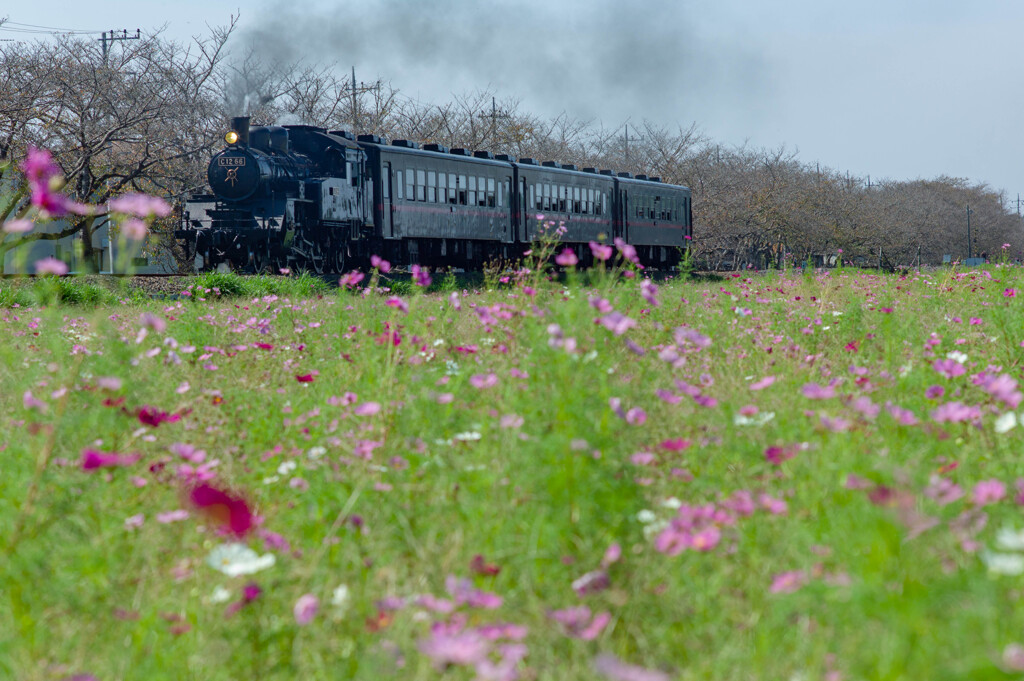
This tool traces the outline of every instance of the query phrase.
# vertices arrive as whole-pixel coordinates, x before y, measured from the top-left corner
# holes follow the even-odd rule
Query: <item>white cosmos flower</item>
[[[661,502],[661,506],[665,508],[674,509],[679,509],[682,505],[682,501],[677,498],[673,496],[668,498]]]
[[[215,547],[207,557],[206,562],[212,568],[230,577],[252,574],[273,566],[277,560],[273,554],[265,554],[261,556],[253,550],[241,543],[230,543]]]
[[[331,605],[338,609],[345,610],[350,605],[351,597],[349,586],[342,584],[333,590],[331,600]]]
[[[473,431],[468,431],[464,432],[458,433],[453,436],[453,440],[462,441],[476,441],[481,439],[482,437],[481,433]]]
[[[750,426],[759,427],[764,425],[775,418],[775,412],[760,412],[749,417],[745,416],[742,414],[736,414],[734,417],[734,424],[738,426]]]
[[[996,541],[997,545],[1001,550],[1012,551],[1024,551],[1024,530],[1016,530],[1009,526],[1005,526],[997,532]]]
[[[637,513],[637,519],[640,523],[645,524],[654,523],[657,519],[657,515],[652,511],[647,509],[643,509]]]
[[[1000,434],[1005,433],[1014,428],[1017,424],[1017,416],[1012,412],[1007,412],[1000,416],[995,422],[994,428],[996,433]]]
[[[1024,573],[1024,555],[1016,554],[993,553],[985,551],[982,555],[982,559],[988,568],[990,573],[994,574],[1015,576]]]
[[[643,526],[643,533],[646,539],[648,539],[660,533],[664,530],[669,527],[669,521],[665,520],[660,520]]]
[[[282,475],[286,475],[293,471],[297,468],[297,463],[294,461],[285,461],[278,466],[277,470],[278,474]]]
[[[961,364],[963,364],[967,361],[968,357],[965,353],[957,351],[953,351],[946,354],[947,359],[951,359]]]
[[[218,586],[211,595],[209,599],[210,603],[220,603],[227,602],[231,597],[231,592],[222,586]]]

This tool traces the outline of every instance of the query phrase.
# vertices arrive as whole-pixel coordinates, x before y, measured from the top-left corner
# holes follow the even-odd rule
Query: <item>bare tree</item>
[[[18,96],[9,100],[2,149],[8,157],[21,158],[29,145],[51,150],[67,181],[67,191],[76,201],[102,207],[110,198],[132,190],[180,198],[196,188],[197,161],[213,147],[219,126],[215,75],[222,61],[224,47],[235,25],[234,18],[228,27],[216,29],[186,45],[162,39],[159,33],[128,43],[104,57],[94,42],[74,36],[59,36],[55,42],[10,43],[0,46],[0,73],[17,87]],[[58,239],[79,233],[87,267],[97,267],[92,234],[108,220],[103,212],[96,215],[68,217],[67,227],[56,233],[31,232],[17,240],[0,244],[0,253],[37,239]]]

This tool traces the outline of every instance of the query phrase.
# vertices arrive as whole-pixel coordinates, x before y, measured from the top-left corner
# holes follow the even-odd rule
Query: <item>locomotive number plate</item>
[[[246,157],[222,157],[218,159],[218,166],[223,167],[238,167],[246,165]]]

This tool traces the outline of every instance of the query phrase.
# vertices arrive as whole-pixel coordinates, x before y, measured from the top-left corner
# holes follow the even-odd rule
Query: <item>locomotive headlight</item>
[[[228,132],[225,136],[225,140],[229,145],[233,145],[237,143],[239,139],[239,136],[237,132],[232,130]]]

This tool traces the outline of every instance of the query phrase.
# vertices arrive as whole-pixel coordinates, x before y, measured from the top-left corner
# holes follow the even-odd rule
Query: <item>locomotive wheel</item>
[[[253,255],[252,262],[253,270],[255,274],[265,274],[271,270],[272,262],[268,246],[263,244],[253,250],[252,255]]]
[[[327,259],[325,250],[319,241],[312,241],[309,247],[309,254],[305,264],[306,268],[313,273],[320,275],[324,273],[326,269]]]
[[[332,248],[333,259],[332,257],[334,274],[335,273],[340,275],[344,273],[346,262],[346,250],[344,244],[342,244]]]

